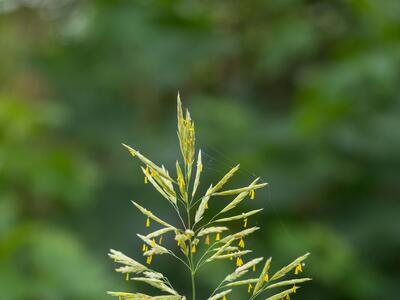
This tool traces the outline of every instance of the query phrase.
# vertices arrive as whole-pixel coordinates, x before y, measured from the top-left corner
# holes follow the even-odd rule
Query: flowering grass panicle
[[[228,299],[235,288],[246,288],[249,300],[261,298],[269,300],[290,299],[291,295],[296,293],[300,284],[312,279],[298,276],[303,272],[304,261],[310,254],[303,255],[274,273],[269,273],[272,259],[268,258],[258,274],[257,267],[265,259],[261,257],[245,259],[244,257],[251,254],[252,250],[246,248],[246,238],[261,228],[248,226],[250,217],[254,217],[261,209],[238,213],[230,213],[247,199],[254,199],[256,190],[265,187],[267,183],[259,183],[259,177],[244,187],[233,189],[223,189],[239,169],[239,164],[230,170],[216,183],[211,185],[203,196],[196,198],[203,168],[201,149],[196,156],[194,123],[187,109],[184,115],[180,98],[178,93],[177,105],[178,137],[183,162],[176,161],[176,176],[171,176],[169,171],[163,166],[159,166],[130,146],[123,144],[136,159],[142,164],[141,169],[144,175],[144,184],[151,184],[172,207],[176,214],[178,226],[169,224],[156,214],[132,200],[132,204],[145,216],[145,226],[149,228],[155,223],[158,229],[146,234],[136,234],[143,242],[142,250],[144,258],[143,264],[111,248],[109,255],[119,266],[115,272],[123,273],[126,279],[145,283],[157,290],[159,295],[152,296],[141,293],[115,292],[107,292],[121,300],[186,300],[187,296],[181,294],[172,285],[169,279],[159,272],[152,269],[153,257],[159,255],[169,255],[187,268],[191,279],[192,289],[191,299],[196,300],[196,273],[207,264],[218,263],[222,260],[232,260],[236,268],[228,273],[210,294],[207,300]],[[209,202],[220,196],[222,201],[230,198],[219,212],[213,213],[209,211]],[[243,222],[243,230],[232,232],[229,227],[234,222]],[[167,238],[175,241],[176,247],[170,249],[162,245]],[[200,242],[204,244],[202,252],[198,250]]]

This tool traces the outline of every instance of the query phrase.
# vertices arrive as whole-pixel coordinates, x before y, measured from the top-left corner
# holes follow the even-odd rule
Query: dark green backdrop
[[[400,266],[400,2],[395,0],[330,1],[272,0],[237,1],[153,0],[81,0],[1,0],[0,9],[0,298],[10,300],[109,300],[104,291],[120,289],[135,291],[136,286],[124,282],[106,256],[109,248],[120,249],[133,256],[140,256],[140,245],[134,234],[144,230],[144,220],[129,202],[131,198],[165,215],[168,207],[144,182],[137,164],[121,146],[121,142],[133,145],[157,161],[172,167],[178,155],[176,131],[175,99],[178,88],[196,123],[198,142],[204,152],[206,184],[217,179],[238,161],[243,166],[236,182],[246,182],[258,175],[271,184],[266,191],[258,193],[256,202],[246,205],[266,207],[257,220],[264,230],[248,242],[265,256],[273,255],[275,268],[308,251],[312,252],[304,271],[315,280],[303,288],[295,299],[395,299],[399,298]],[[203,298],[222,274],[220,268],[205,270],[200,280]],[[159,258],[157,263],[166,274],[177,269],[168,258]],[[184,275],[180,272],[174,282],[182,291],[189,288]]]

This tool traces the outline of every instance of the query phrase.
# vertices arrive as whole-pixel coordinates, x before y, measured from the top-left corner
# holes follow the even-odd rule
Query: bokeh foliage
[[[398,296],[400,233],[399,213],[400,147],[400,106],[398,89],[400,82],[400,2],[395,0],[333,1],[278,0],[230,1],[154,1],[2,0],[0,5],[0,294],[11,300],[108,299],[104,292],[118,284],[105,255],[112,245],[127,253],[141,250],[132,235],[145,225],[128,200],[137,198],[144,199],[150,208],[162,209],[154,192],[141,186],[143,177],[134,171],[137,167],[120,146],[121,142],[143,146],[142,151],[173,166],[177,153],[175,129],[175,96],[179,88],[197,123],[198,140],[204,151],[206,181],[213,181],[239,161],[242,165],[244,178],[257,174],[270,184],[269,190],[256,196],[267,205],[265,212],[259,219],[265,229],[263,238],[251,241],[259,251],[274,256],[278,264],[309,250],[313,252],[306,270],[314,280],[297,298],[302,299],[394,299]],[[207,270],[201,284],[205,294],[220,270]],[[179,274],[177,280],[183,290],[189,286]],[[163,262],[164,269],[172,268],[167,259]]]

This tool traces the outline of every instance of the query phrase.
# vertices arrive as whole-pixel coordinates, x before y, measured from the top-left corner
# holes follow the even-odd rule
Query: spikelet
[[[293,269],[299,264],[301,264],[309,255],[309,253],[306,253],[306,254],[294,260],[293,262],[277,271],[271,278],[271,280],[275,280],[280,278],[284,276]]]
[[[146,271],[142,273],[148,278],[158,279],[162,279],[165,278],[163,274],[158,272],[152,271],[148,270],[150,271]]]
[[[176,204],[176,196],[174,191],[170,188],[168,184],[166,184],[166,180],[161,178],[157,175],[158,174],[153,172],[155,170],[151,169],[152,173],[151,175],[147,170],[142,167],[141,168],[145,177],[164,198],[173,203]]]
[[[199,237],[213,233],[220,233],[229,229],[226,227],[207,227],[209,228],[205,228],[201,229],[197,235]]]
[[[135,278],[131,278],[131,280],[143,282],[148,284],[156,288],[173,295],[179,295],[175,290],[169,287],[161,280],[155,278],[139,277],[133,277]]]
[[[236,273],[237,272],[234,272],[225,277],[226,278],[222,281],[225,282],[231,282],[236,280],[241,277],[247,273],[248,273],[248,270],[244,270],[244,271]]]
[[[231,244],[234,240],[235,239],[231,238],[225,241],[220,241],[224,243],[211,257],[206,261],[210,262],[211,261],[222,254]],[[225,238],[223,239],[225,240]]]
[[[235,246],[229,246],[225,248],[224,251],[225,252],[239,251],[239,248]],[[220,246],[219,248],[212,249],[212,251],[216,252],[216,251],[220,250]]]
[[[246,190],[242,192],[237,196],[235,197],[233,201],[232,201],[224,208],[220,211],[220,214],[230,210],[234,208],[241,202],[242,202],[245,197],[249,194],[249,190],[252,190],[258,179],[256,179],[249,185],[248,190]]]
[[[239,164],[233,168],[225,175],[224,176],[212,189],[210,193],[213,194],[220,190],[229,180],[239,169],[240,165]]]
[[[239,251],[226,254],[215,256],[207,260],[209,262],[218,259],[225,259],[245,255],[252,252],[252,250],[242,250],[244,251]]]
[[[127,148],[132,155],[132,156],[137,157],[141,160],[143,164],[147,165],[158,172],[160,175],[161,176],[168,180],[172,182],[174,182],[172,178],[169,176],[167,172],[148,159],[144,156],[138,151],[125,144],[122,144],[123,146]]]
[[[176,231],[175,239],[177,242],[177,244],[180,248],[183,253],[187,256],[189,252],[186,242],[189,239],[187,235],[185,234],[177,233]]]
[[[262,258],[258,258],[254,259],[245,264],[242,264],[242,260],[239,264],[238,268],[236,268],[234,272],[228,275],[224,280],[225,281],[233,281],[239,278],[248,272],[248,268],[249,269],[256,265],[264,259]],[[235,253],[240,255],[239,256],[238,259],[242,254],[240,253],[247,253],[252,252],[248,250],[246,251],[240,251],[239,253]],[[255,279],[254,283],[256,283],[258,280],[259,279]]]
[[[239,273],[243,271],[251,268],[255,265],[256,265],[262,261],[263,259],[263,257],[261,257],[259,258],[253,259],[240,267],[235,270],[235,273]]]
[[[300,279],[296,279],[281,281],[277,283],[268,285],[266,288],[266,289],[270,289],[285,286],[290,285],[294,285],[305,282],[312,280],[311,278],[298,278]]]
[[[130,201],[139,209],[140,212],[156,222],[166,227],[170,227],[171,228],[176,229],[175,227],[162,220],[156,216],[150,211],[141,206],[135,202],[134,201]]]
[[[147,267],[143,265],[131,258],[122,253],[122,252],[111,249],[110,248],[110,253],[107,255],[117,263],[123,264],[130,268],[128,268],[122,269],[124,268],[119,268],[117,272],[126,273],[136,273],[138,274],[148,269]]]
[[[170,181],[161,176],[156,172],[153,172],[152,176],[156,181],[166,192],[171,197],[176,199],[176,193],[174,189],[173,182]],[[168,171],[165,169],[164,165],[162,165],[162,169],[169,175]],[[153,168],[152,170],[154,171]]]
[[[131,299],[142,300],[146,300],[151,299],[151,296],[145,295],[147,294],[138,293],[134,293],[116,292],[108,291],[107,294],[111,296],[117,297],[120,299]]]
[[[161,195],[169,201],[175,204],[176,204],[177,198],[172,195],[168,195],[166,191],[154,180],[152,175],[147,172],[142,166],[141,168],[144,174],[147,179]]]
[[[143,253],[144,256],[150,256],[160,254],[165,254],[170,252],[165,248],[157,244],[156,243],[154,239],[153,240],[148,238],[145,236],[138,234],[136,235],[141,239],[148,245],[153,248]]]
[[[237,189],[227,190],[226,191],[218,192],[213,193],[213,196],[223,196],[239,194],[243,192],[250,192],[252,189],[253,191],[264,187],[268,185],[268,183],[262,183],[260,184],[254,184],[254,185],[241,188]],[[255,183],[260,179],[258,178],[253,182]]]
[[[253,295],[255,295],[262,287],[265,282],[265,278],[268,274],[268,273],[270,266],[272,258],[269,258],[266,262],[261,273],[259,277],[256,285],[253,291]]]
[[[225,286],[229,287],[236,286],[247,285],[252,283],[256,283],[258,279],[256,278],[252,278],[250,279],[243,280],[239,281],[235,281],[227,284]]]
[[[230,217],[218,219],[213,222],[226,222],[243,219],[248,218],[248,217],[253,215],[263,210],[264,209],[256,209],[258,210],[254,210],[244,213]]]
[[[183,297],[179,295],[173,295],[155,296],[155,297],[144,294],[138,293],[133,293],[113,292],[106,292],[111,296],[118,297],[118,299],[131,300],[181,300],[187,300]]]
[[[200,176],[203,169],[202,161],[201,150],[199,150],[197,162],[197,166],[195,178],[192,194],[192,198],[194,197],[198,187],[200,183]]]
[[[147,238],[151,239],[156,237],[161,236],[166,233],[170,232],[174,230],[174,228],[170,227],[167,227],[160,229],[146,235]]]
[[[227,295],[228,294],[233,290],[231,289],[224,291],[217,294],[207,299],[208,300],[215,300],[220,299]]]
[[[291,294],[296,292],[297,289],[299,289],[299,287],[293,287],[293,288],[285,290],[266,299],[267,300],[279,300],[284,299],[285,296],[286,298],[287,300],[288,298],[287,296]]]
[[[182,172],[182,170],[178,161],[176,161],[177,178],[179,189],[181,196],[186,203],[188,203],[188,197],[186,189],[186,184],[184,176]]]
[[[240,239],[244,237],[253,233],[259,229],[261,228],[257,227],[250,227],[252,228],[245,229],[241,231],[231,235],[229,235],[223,239],[222,238],[221,242],[225,242],[231,239],[235,240]]]
[[[203,196],[199,206],[196,212],[195,217],[195,224],[199,222],[203,217],[206,207],[210,198],[212,189],[212,185],[211,185],[204,196]]]
[[[189,111],[186,111],[186,118],[183,117],[182,105],[179,94],[178,92],[177,101],[177,105],[178,127],[178,135],[181,152],[184,159],[185,164],[190,170],[192,165],[195,151],[195,135],[194,124],[191,119]]]

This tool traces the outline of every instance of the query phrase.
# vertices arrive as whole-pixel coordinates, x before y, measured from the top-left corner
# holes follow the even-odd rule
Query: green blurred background
[[[215,181],[238,161],[242,169],[235,182],[246,184],[257,175],[270,184],[267,190],[257,193],[256,202],[246,202],[245,209],[263,206],[266,210],[253,221],[264,229],[247,242],[265,256],[272,255],[275,269],[307,251],[313,252],[305,268],[305,274],[314,278],[294,299],[399,299],[400,267],[400,95],[400,2],[396,0],[307,0],[202,1],[186,0],[95,0],[0,0],[0,298],[10,300],[107,300],[106,290],[136,291],[137,285],[125,283],[105,254],[110,247],[140,258],[140,244],[134,233],[145,231],[143,218],[129,202],[134,199],[162,215],[174,215],[150,186],[144,186],[138,163],[119,145],[122,141],[139,149],[157,162],[164,162],[172,169],[178,156],[175,103],[178,88],[196,123],[198,144],[204,151],[205,171],[203,185]],[[199,283],[203,300],[225,271],[233,268],[229,263],[201,271]],[[169,257],[154,260],[161,271],[174,276],[173,284],[182,292],[190,289],[186,277]],[[245,299],[241,290],[233,299]]]

